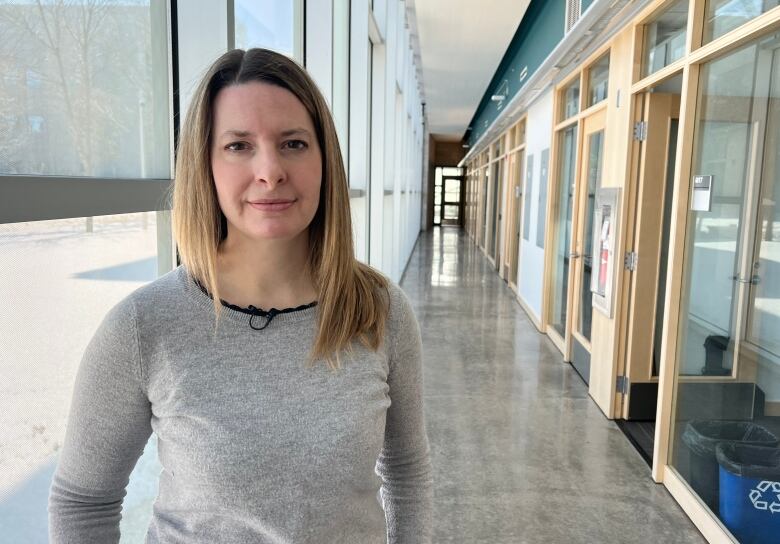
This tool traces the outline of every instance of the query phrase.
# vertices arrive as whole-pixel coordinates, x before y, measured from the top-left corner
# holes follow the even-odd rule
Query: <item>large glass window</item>
[[[643,76],[647,76],[676,61],[683,57],[685,53],[689,0],[681,0],[670,6],[645,25],[643,69]]]
[[[4,542],[47,543],[47,499],[58,452],[63,442],[74,380],[86,345],[109,309],[131,292],[170,268],[169,212],[144,212],[124,215],[68,219],[0,225],[0,268],[4,272],[0,286],[0,331],[0,428],[4,430],[0,442],[0,525]],[[124,506],[122,528],[124,542],[140,542],[145,534],[156,494],[159,466],[156,459],[156,443],[152,439],[133,473]]]
[[[704,43],[707,43],[721,36],[780,4],[780,0],[708,0],[706,4],[704,32]]]
[[[740,542],[770,541],[775,538],[780,500],[772,482],[780,481],[780,344],[777,340],[780,329],[780,210],[776,204],[780,196],[780,145],[780,40],[777,34],[753,43],[702,66],[693,159],[693,185],[685,251],[680,324],[678,333],[676,415],[673,427],[673,466]],[[774,526],[774,533],[763,532]]]
[[[594,217],[596,191],[601,185],[604,150],[604,131],[598,131],[588,136],[587,171],[587,195],[586,193],[584,236],[582,256],[583,268],[579,294],[580,298],[576,329],[590,342],[592,325],[592,294],[590,290],[592,270],[592,248],[594,236],[594,226],[590,218]]]
[[[164,2],[152,0],[91,2],[81,0],[72,2],[0,2],[0,162],[0,174],[85,176],[107,178],[170,178],[170,113],[169,109],[167,8]]]
[[[554,224],[555,234],[553,238],[553,253],[554,257],[553,273],[552,326],[561,336],[565,336],[565,331],[567,315],[567,298],[570,264],[569,254],[572,226],[576,156],[577,128],[576,124],[565,129],[559,136],[561,152],[560,157],[560,180],[558,184],[554,213]]]
[[[592,106],[606,99],[608,94],[608,84],[610,59],[609,52],[593,64],[588,71],[588,106]]]
[[[255,47],[267,48],[292,57],[294,56],[295,35],[294,0],[281,2],[276,0],[234,0],[235,34],[235,46],[244,49]]]
[[[579,112],[580,90],[580,78],[576,77],[570,84],[565,87],[561,94],[561,120],[564,120],[575,115]]]

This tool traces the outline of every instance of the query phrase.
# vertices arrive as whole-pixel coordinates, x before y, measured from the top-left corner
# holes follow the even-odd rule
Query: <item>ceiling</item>
[[[476,2],[472,0],[407,0],[407,4],[414,10],[421,59],[426,111],[430,133],[442,140],[460,140],[504,54],[531,0],[488,0]]]

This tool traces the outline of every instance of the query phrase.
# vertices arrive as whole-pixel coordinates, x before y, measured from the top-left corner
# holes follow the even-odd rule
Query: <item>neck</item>
[[[251,305],[261,309],[297,307],[317,300],[317,294],[309,264],[308,234],[306,230],[294,240],[249,240],[229,235],[219,247],[217,262],[217,280],[220,292],[220,298],[238,306],[247,307]]]

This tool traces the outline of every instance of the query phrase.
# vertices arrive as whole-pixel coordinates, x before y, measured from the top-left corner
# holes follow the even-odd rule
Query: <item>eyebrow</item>
[[[280,133],[281,137],[287,137],[300,134],[304,135],[311,136],[309,131],[303,128],[295,128],[291,129],[285,130]],[[232,136],[236,137],[243,138],[253,135],[253,133],[249,131],[239,130],[228,130],[223,132],[222,136]]]

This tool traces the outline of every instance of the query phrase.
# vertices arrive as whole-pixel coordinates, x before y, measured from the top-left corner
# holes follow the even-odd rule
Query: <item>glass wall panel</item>
[[[0,174],[45,175],[171,179],[171,148],[168,73],[167,3],[153,0],[128,2],[113,1],[93,2],[79,0],[71,2],[0,2],[0,170]]]
[[[570,243],[571,237],[576,157],[577,129],[576,124],[569,127],[559,134],[561,152],[560,157],[560,180],[557,191],[554,214],[554,224],[555,234],[553,238],[553,247],[554,263],[553,268],[552,325],[561,336],[565,336],[565,330],[567,314],[567,297],[570,265],[569,258]]]
[[[234,0],[235,32],[235,44],[237,48],[245,49],[255,47],[260,47],[274,50],[290,57],[294,56],[294,33],[295,29],[294,8],[294,1],[280,2],[276,0]]]
[[[707,181],[694,186],[684,261],[680,324],[678,333],[676,414],[672,434],[672,465],[740,542],[770,541],[774,536],[756,537],[780,508],[780,497],[761,481],[780,481],[780,342],[780,212],[776,204],[780,195],[780,139],[780,41],[776,35],[751,44],[702,66],[693,159],[693,178]],[[749,525],[742,521],[749,512],[753,518]],[[707,200],[706,185],[710,186],[711,202]]]
[[[608,92],[608,84],[610,57],[608,53],[594,63],[588,71],[588,106],[592,106],[606,99]]]
[[[601,186],[602,169],[603,165],[604,131],[598,131],[589,136],[587,164],[587,190],[584,221],[584,237],[581,257],[583,264],[582,278],[580,295],[579,312],[577,318],[577,330],[590,342],[592,319],[592,295],[590,289],[591,285],[592,263],[593,223],[592,219],[594,215],[596,190]]]
[[[707,43],[721,36],[780,4],[780,0],[708,0],[706,4],[703,41]]]
[[[561,104],[562,109],[561,114],[561,120],[567,119],[579,113],[580,89],[580,78],[576,77],[562,92],[561,99],[562,97]]]
[[[0,286],[0,331],[0,427],[3,431],[0,437],[0,524],[3,542],[47,543],[47,498],[59,450],[63,442],[74,380],[84,350],[106,313],[123,297],[161,274],[160,263],[168,261],[162,253],[172,251],[168,225],[157,224],[169,221],[169,212],[146,212],[133,214],[9,224],[0,225],[0,268],[4,272]],[[160,470],[156,454],[156,442],[153,437],[131,476],[121,524],[123,542],[142,542],[148,525]]]
[[[489,253],[494,259],[496,255],[497,240],[500,235],[497,228],[498,222],[499,208],[501,205],[501,188],[502,186],[501,179],[503,160],[499,160],[494,162],[491,167],[492,169],[491,175],[492,193],[490,232],[490,248]]]
[[[683,57],[685,53],[689,0],[681,0],[672,5],[644,26],[644,35],[643,76],[647,76],[676,61]]]
[[[486,248],[488,237],[488,224],[487,205],[489,194],[489,190],[490,186],[489,181],[489,167],[484,167],[481,174],[482,180],[482,192],[481,197],[482,201],[481,220],[481,247]]]

